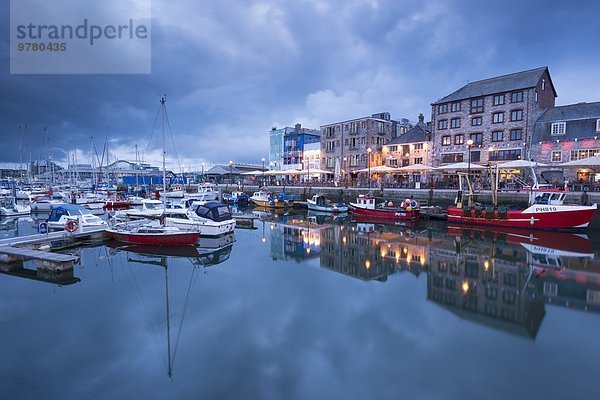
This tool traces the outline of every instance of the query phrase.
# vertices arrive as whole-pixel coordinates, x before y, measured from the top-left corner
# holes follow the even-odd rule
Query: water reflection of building
[[[359,227],[337,226],[324,233],[321,257],[321,266],[348,276],[367,281],[369,280],[386,281],[388,276],[398,271],[408,270],[418,276],[425,268],[427,256],[426,238],[418,237],[402,230],[383,232],[361,226]]]
[[[298,261],[318,257],[321,251],[321,239],[324,232],[333,228],[329,225],[321,225],[313,224],[307,221],[292,219],[284,223],[279,223],[271,222],[269,225],[271,247],[270,248],[270,254],[273,260],[288,260],[290,259]]]
[[[530,282],[531,275],[526,263],[528,253],[524,248],[508,245],[503,242],[488,242],[479,237],[475,238],[456,236],[454,240],[448,239],[430,248],[430,271],[427,284],[427,298],[442,305],[449,310],[466,319],[508,332],[535,338],[545,314],[543,300],[535,294],[535,285]]]

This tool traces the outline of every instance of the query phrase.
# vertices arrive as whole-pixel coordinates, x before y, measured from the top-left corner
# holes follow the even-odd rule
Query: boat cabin
[[[224,204],[216,202],[210,202],[205,204],[197,204],[192,207],[192,210],[200,217],[212,220],[213,221],[220,222],[232,219],[231,213],[228,206]]]
[[[356,205],[362,208],[369,209],[375,209],[375,199],[373,196],[365,195],[359,195],[359,196],[356,201]]]
[[[91,216],[92,214],[89,210],[82,206],[69,204],[65,204],[57,207],[52,210],[48,220],[50,222],[56,222],[60,220],[63,216],[75,218],[81,216]]]
[[[542,192],[532,192],[530,197],[534,197],[532,202],[530,198],[530,204],[556,205],[562,205],[566,196],[565,192],[554,191]]]

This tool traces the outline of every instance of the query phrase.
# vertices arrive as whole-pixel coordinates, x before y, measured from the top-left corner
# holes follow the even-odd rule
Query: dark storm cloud
[[[268,154],[266,133],[272,125],[289,125],[299,122],[311,127],[341,119],[387,110],[397,117],[415,119],[419,112],[429,115],[430,103],[472,80],[548,65],[559,93],[558,104],[596,100],[600,89],[594,49],[600,30],[595,20],[600,7],[597,2],[550,3],[543,1],[513,1],[489,3],[470,1],[341,1],[251,2],[235,0],[216,3],[186,0],[173,3],[153,1],[152,75],[8,75],[8,17],[1,19],[1,67],[0,131],[4,145],[0,147],[0,161],[18,161],[16,146],[18,125],[28,123],[28,151],[35,157],[39,154],[43,127],[48,126],[52,146],[70,151],[78,148],[85,156],[90,150],[90,135],[102,144],[107,126],[114,155],[133,159],[133,143],[144,147],[149,137],[160,95],[166,92],[172,129],[182,163],[221,162],[225,160],[256,161]],[[1,7],[5,16],[9,16],[7,1]],[[65,157],[57,149],[54,158]]]

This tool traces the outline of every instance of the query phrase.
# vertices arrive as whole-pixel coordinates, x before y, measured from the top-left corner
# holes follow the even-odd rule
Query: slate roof
[[[600,102],[588,103],[581,103],[555,107],[547,109],[538,119],[537,122],[566,121],[570,120],[585,119],[591,118],[594,119],[600,118]]]
[[[424,124],[417,124],[412,128],[402,135],[390,141],[387,145],[394,145],[410,143],[416,143],[428,141],[427,136],[430,132],[429,128]]]
[[[536,87],[543,74],[548,71],[548,67],[543,67],[534,69],[510,74],[486,79],[469,83],[458,90],[432,104],[433,105],[438,104],[488,95],[516,90]],[[554,92],[556,98],[556,92],[551,81],[548,83]],[[550,77],[549,71],[548,76]]]

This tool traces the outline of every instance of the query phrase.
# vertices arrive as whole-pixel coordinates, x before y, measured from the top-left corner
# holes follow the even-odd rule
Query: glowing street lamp
[[[472,139],[468,139],[467,141],[468,153],[468,174],[467,174],[469,179],[471,178],[470,175],[471,156],[471,150],[473,146],[474,143]]]

